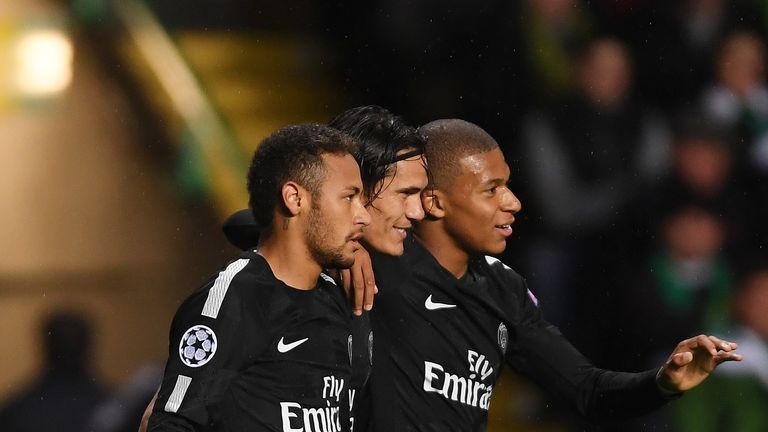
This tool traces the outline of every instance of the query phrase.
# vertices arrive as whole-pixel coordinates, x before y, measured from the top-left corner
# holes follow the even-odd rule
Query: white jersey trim
[[[505,270],[513,271],[512,269],[497,258],[490,256],[485,256],[486,262],[490,265],[501,264]],[[527,289],[527,293],[529,297],[535,306],[539,307],[539,301],[537,297],[533,293],[530,289]]]
[[[178,375],[174,388],[164,408],[166,412],[176,413],[180,406],[185,396],[187,390],[191,384],[192,378],[187,376],[182,375]]]
[[[494,257],[485,255],[485,259],[486,261],[489,265],[500,264],[507,270],[511,270],[512,269],[498,259]]]
[[[336,285],[336,281],[330,276],[324,273],[321,273],[320,275],[322,279],[333,284],[334,285]]]
[[[207,316],[211,318],[216,319],[228,289],[234,277],[249,263],[249,259],[238,259],[227,266],[218,276],[210,290],[202,311],[202,316]]]

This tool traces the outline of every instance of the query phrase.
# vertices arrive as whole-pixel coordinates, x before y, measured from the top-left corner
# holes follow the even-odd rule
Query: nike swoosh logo
[[[289,344],[284,343],[284,338],[281,338],[279,342],[277,347],[279,352],[284,353],[285,353],[292,350],[308,340],[308,338],[301,339],[294,342],[288,343]]]
[[[426,309],[430,310],[434,310],[448,308],[453,308],[457,306],[454,304],[450,304],[434,302],[432,300],[432,295],[431,295],[426,299],[425,304]]]

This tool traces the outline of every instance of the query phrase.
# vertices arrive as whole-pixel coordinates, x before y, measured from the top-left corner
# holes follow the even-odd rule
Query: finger
[[[355,298],[354,297],[353,313],[358,316],[362,314],[365,295],[365,280],[363,275],[362,266],[358,263],[356,258],[356,262],[351,269],[351,275]]]
[[[732,349],[730,343],[727,342],[715,336],[710,335],[708,337],[713,343],[718,350],[731,351]]]
[[[715,344],[718,349],[726,351],[730,351],[734,350],[738,348],[738,346],[736,343],[727,341],[720,339],[715,336],[709,336],[710,340],[712,340]]]
[[[365,281],[364,302],[364,306],[363,306],[366,311],[370,311],[372,309],[374,296],[377,290],[375,282],[375,278],[370,259],[369,260],[369,256],[363,263],[362,271]]]
[[[730,361],[742,361],[743,357],[742,355],[730,352],[720,351],[716,357],[715,360],[717,364]]]
[[[696,342],[699,347],[703,348],[713,356],[717,356],[718,349],[713,341],[708,337],[704,335],[700,335],[695,338]]]
[[[689,350],[684,352],[676,353],[671,356],[668,362],[668,365],[671,370],[676,370],[690,363],[693,359],[693,355]]]
[[[351,285],[351,279],[350,272],[347,268],[339,271],[339,275],[342,283],[342,286],[348,298],[350,298],[351,292],[350,293]],[[351,298],[350,300],[355,300]]]

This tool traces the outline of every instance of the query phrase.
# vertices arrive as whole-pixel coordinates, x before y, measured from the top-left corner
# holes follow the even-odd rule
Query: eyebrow
[[[401,188],[397,189],[397,192],[400,193],[413,194],[420,193],[422,189],[422,188],[415,186],[408,186]]]
[[[348,186],[343,189],[343,193],[350,192],[350,191],[357,195],[359,195],[361,192],[362,191],[360,187],[354,186]]]
[[[502,178],[492,178],[480,184],[485,185],[501,185],[508,184],[508,180],[506,181]]]

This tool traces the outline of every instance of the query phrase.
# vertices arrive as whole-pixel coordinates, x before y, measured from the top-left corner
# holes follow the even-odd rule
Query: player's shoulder
[[[393,256],[374,251],[370,252],[372,261],[377,278],[384,277],[396,281],[408,278],[410,274],[417,270],[421,272],[431,270],[437,269],[439,265],[431,253],[417,240],[413,234],[409,234],[403,242],[404,250],[400,256]]]
[[[218,277],[225,282],[231,281],[230,283],[235,290],[247,289],[250,292],[255,290],[251,289],[255,286],[266,288],[279,286],[281,282],[275,277],[269,265],[265,259],[254,250],[249,250],[241,253],[239,257],[231,261],[219,272]]]
[[[486,255],[479,257],[476,261],[486,274],[490,276],[493,282],[490,287],[497,292],[499,292],[503,295],[512,295],[517,300],[531,301],[534,306],[538,306],[539,302],[529,288],[524,277],[496,257]]]
[[[320,295],[328,299],[337,306],[343,309],[347,306],[347,300],[343,288],[337,284],[335,279],[325,272],[322,272],[319,277],[316,289]]]
[[[479,267],[489,274],[504,281],[511,282],[522,285],[525,283],[523,277],[517,272],[499,259],[495,257],[487,255],[483,255],[475,259]]]
[[[179,310],[181,312],[190,311],[214,318],[218,317],[223,309],[233,312],[233,308],[242,309],[242,303],[246,302],[256,305],[265,303],[265,296],[270,296],[273,289],[279,282],[274,278],[268,265],[264,259],[254,251],[245,251],[220,268],[220,270],[211,275],[207,281],[183,303]]]

